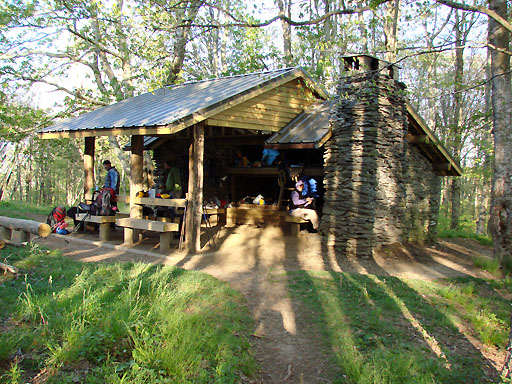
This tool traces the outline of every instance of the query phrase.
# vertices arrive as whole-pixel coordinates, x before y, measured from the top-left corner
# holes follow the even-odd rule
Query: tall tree
[[[291,28],[290,24],[283,19],[281,19],[281,23],[283,44],[283,62],[285,66],[289,67],[293,65],[292,46]],[[279,9],[279,15],[285,17],[291,18],[291,0],[275,0],[277,5]]]

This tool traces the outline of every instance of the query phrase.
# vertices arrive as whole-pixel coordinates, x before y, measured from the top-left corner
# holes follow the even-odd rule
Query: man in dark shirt
[[[116,168],[112,166],[110,161],[108,160],[104,160],[103,165],[107,173],[104,184],[103,188],[112,188],[117,196],[119,194],[120,180],[119,173]]]

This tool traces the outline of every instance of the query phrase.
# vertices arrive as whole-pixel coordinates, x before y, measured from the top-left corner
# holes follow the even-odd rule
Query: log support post
[[[167,253],[170,252],[170,245],[172,234],[172,232],[164,232],[160,234],[160,250]]]
[[[131,139],[131,143],[130,174],[130,218],[135,218],[137,219],[142,218],[142,206],[132,203],[135,201],[136,193],[142,190],[143,186],[143,136],[139,135],[133,135]],[[125,227],[124,232],[124,244],[128,246],[132,245],[140,240],[140,230]]]
[[[99,224],[99,240],[102,242],[108,242],[110,239],[110,233],[111,223],[109,222],[107,223],[103,223]]]
[[[204,148],[204,123],[198,123],[193,126],[192,130],[193,134],[189,146],[189,167],[188,200],[186,223],[186,248],[189,254],[197,253],[200,249],[200,235],[203,204],[203,170]]]
[[[12,230],[9,228],[4,226],[0,226],[0,240],[11,240],[12,234]]]
[[[84,197],[86,202],[92,201],[94,185],[94,164],[95,142],[95,137],[85,137],[84,160],[84,168],[85,172],[84,189]]]
[[[16,231],[18,236],[17,237],[17,241],[21,243],[26,242],[30,242],[30,232],[19,230],[20,231]]]

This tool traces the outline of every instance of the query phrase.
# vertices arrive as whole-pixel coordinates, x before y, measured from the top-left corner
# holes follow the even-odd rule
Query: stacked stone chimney
[[[337,103],[331,116],[332,138],[325,144],[324,165],[324,184],[325,190],[322,223],[322,231],[329,247],[333,247],[338,255],[370,258],[376,246],[406,241],[411,238],[411,230],[416,226],[425,227],[432,219],[430,184],[436,178],[431,166],[415,147],[412,152],[405,137],[408,131],[408,122],[404,84],[397,81],[398,69],[372,56],[345,56],[346,76],[340,79],[337,89]],[[416,195],[416,190],[428,191],[419,201]],[[424,206],[419,214],[414,214],[418,203]],[[416,175],[417,162],[423,175]]]

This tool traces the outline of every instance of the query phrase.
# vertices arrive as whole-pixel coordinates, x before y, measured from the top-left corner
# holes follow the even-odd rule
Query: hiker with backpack
[[[103,160],[103,166],[107,172],[104,183],[103,189],[110,189],[110,206],[116,210],[117,210],[117,203],[115,198],[119,193],[120,182],[120,178],[118,170],[111,164],[110,160]]]
[[[120,182],[120,178],[118,170],[114,167],[111,164],[110,160],[104,160],[103,165],[107,173],[104,184],[103,188],[109,188],[113,189],[115,194],[118,195],[119,193]]]

